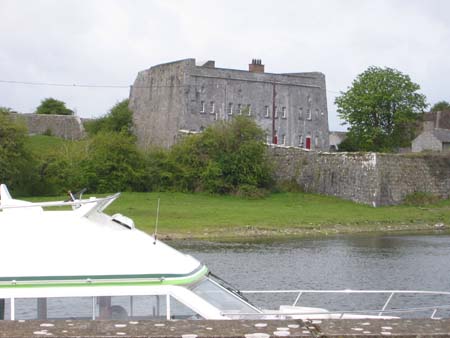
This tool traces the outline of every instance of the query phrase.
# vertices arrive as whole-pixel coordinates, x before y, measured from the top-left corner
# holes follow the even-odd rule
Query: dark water
[[[450,291],[450,235],[437,233],[428,235],[397,235],[343,236],[319,239],[300,239],[280,242],[227,245],[223,244],[176,242],[170,244],[202,261],[216,274],[230,282],[239,289],[245,290],[266,289],[400,289]],[[257,298],[252,300],[256,303],[267,303],[271,306],[276,306],[280,303],[292,303],[296,296],[287,297]],[[302,297],[306,303],[310,300],[315,303],[302,305],[311,305],[330,306],[335,300],[316,299],[309,299]],[[383,300],[369,301],[370,295],[358,301],[359,305],[370,304],[383,304]],[[425,300],[417,305],[428,305]],[[322,304],[316,304],[317,300],[322,300]],[[445,302],[450,304],[450,300]]]
[[[226,280],[241,290],[323,289],[340,290],[344,289],[399,290],[419,290],[450,291],[450,234],[442,233],[425,235],[397,235],[345,236],[243,244],[200,243],[185,241],[174,241],[167,244],[195,257],[207,265],[212,272]],[[299,305],[326,308],[330,310],[381,309],[388,295],[358,295],[357,296],[304,294]],[[437,304],[450,306],[450,297],[410,296],[394,297],[389,309],[407,306],[414,307],[423,307]],[[294,302],[296,294],[272,294],[267,295],[247,295],[254,304],[264,308],[276,309],[280,304],[288,305]],[[36,317],[36,300],[23,300],[17,300],[16,319],[30,319]],[[92,299],[87,299],[73,307],[76,311],[71,310],[71,315],[84,316],[88,318],[92,308]],[[65,314],[59,307],[63,302],[56,299],[48,302],[49,309],[54,306],[55,316]],[[427,317],[431,316],[430,309],[410,315],[410,317]],[[439,310],[437,316],[450,318],[450,311]],[[116,303],[127,309],[127,304],[119,299]],[[6,318],[9,316],[7,303]]]

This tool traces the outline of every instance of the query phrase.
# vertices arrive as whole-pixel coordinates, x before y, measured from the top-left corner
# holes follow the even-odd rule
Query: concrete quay
[[[262,320],[252,321],[244,320],[222,321],[198,321],[194,320],[186,321],[100,321],[77,320],[29,321],[0,321],[0,337],[16,338],[31,337],[70,337],[89,338],[132,337],[147,338],[152,337],[163,338],[210,338],[214,337],[227,338],[314,337],[381,337],[385,336],[402,337],[450,337],[450,320],[407,320],[403,319],[381,320],[316,320],[312,321],[290,320]]]

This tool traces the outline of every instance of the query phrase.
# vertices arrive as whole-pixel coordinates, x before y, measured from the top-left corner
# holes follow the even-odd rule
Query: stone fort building
[[[195,59],[186,59],[155,66],[139,72],[130,92],[130,108],[133,112],[136,133],[140,146],[145,147],[152,145],[168,147],[174,144],[182,133],[196,133],[219,120],[228,120],[237,115],[246,115],[254,119],[267,132],[267,142],[316,150],[329,150],[329,133],[325,78],[324,74],[318,72],[275,74],[265,72],[261,60],[252,60],[247,71],[230,69],[216,68],[214,60],[198,64]]]

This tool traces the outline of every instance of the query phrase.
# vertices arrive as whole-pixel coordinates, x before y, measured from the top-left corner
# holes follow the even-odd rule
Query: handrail
[[[381,310],[374,309],[369,310],[340,311],[314,312],[297,312],[299,313],[291,312],[286,312],[286,313],[274,311],[269,311],[261,313],[255,313],[231,312],[222,312],[223,315],[243,315],[247,316],[270,315],[284,316],[309,315],[319,315],[342,314],[358,314],[377,313]],[[445,309],[450,309],[450,304],[448,305],[435,306],[423,307],[412,308],[398,309],[391,309],[383,311],[383,313],[402,313],[417,312],[421,311]],[[435,312],[432,313],[435,314]]]
[[[0,205],[0,210],[7,209],[29,208],[38,207],[55,207],[72,206],[76,206],[84,204],[96,203],[113,199],[117,198],[121,194],[116,192],[116,194],[101,198],[96,198],[80,200],[72,201],[60,201],[40,202],[34,203],[29,201],[29,204],[17,205]]]
[[[427,294],[436,295],[440,294],[445,295],[450,295],[450,291],[437,291],[415,290],[354,290],[350,289],[340,290],[316,290],[300,289],[298,290],[241,290],[241,293],[255,294],[260,293],[260,294],[275,293],[381,293],[416,294]]]
[[[240,293],[247,294],[277,294],[288,293],[297,294],[296,298],[292,306],[296,306],[301,296],[307,293],[318,294],[390,294],[381,309],[350,311],[341,310],[337,311],[315,312],[304,312],[299,313],[291,312],[264,312],[265,315],[289,316],[302,315],[325,315],[340,314],[340,318],[347,314],[365,314],[376,313],[380,317],[386,313],[403,313],[425,311],[432,310],[431,319],[436,319],[435,315],[439,309],[450,309],[450,305],[437,305],[424,307],[392,309],[386,309],[395,295],[410,294],[437,296],[435,295],[450,296],[450,292],[448,291],[407,290],[353,290],[349,289],[339,290],[313,290],[299,289],[297,290],[244,290]],[[227,315],[238,315],[237,313],[227,313]],[[242,313],[240,315],[251,315]]]

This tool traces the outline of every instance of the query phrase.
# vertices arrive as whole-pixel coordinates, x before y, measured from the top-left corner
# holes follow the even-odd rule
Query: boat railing
[[[293,307],[298,306],[300,299],[307,294],[343,294],[347,295],[354,294],[369,295],[367,294],[385,295],[385,300],[381,308],[376,309],[358,310],[353,311],[341,310],[336,311],[332,310],[327,311],[327,314],[334,314],[340,315],[341,319],[344,315],[359,314],[372,314],[380,317],[388,314],[422,312],[431,312],[430,319],[439,319],[435,316],[439,310],[450,310],[450,303],[430,306],[418,306],[406,308],[395,308],[389,307],[395,297],[402,295],[417,295],[440,296],[447,296],[447,301],[450,302],[450,292],[444,291],[403,290],[354,290],[350,289],[340,290],[310,290],[302,289],[300,290],[244,290],[240,292],[246,295],[277,294],[291,294],[295,295],[295,299],[292,304]],[[312,312],[307,312],[295,313],[290,311],[285,313],[275,312],[263,312],[267,315],[278,315],[282,314],[287,316],[294,315],[322,315],[325,313],[312,310]],[[228,315],[233,315],[232,313],[228,313]],[[247,315],[242,313],[239,315]],[[247,314],[250,316],[253,314]]]
[[[80,206],[86,204],[91,204],[95,203],[98,204],[102,203],[108,205],[118,197],[119,197],[120,193],[115,194],[110,196],[99,198],[91,197],[93,198],[71,201],[58,201],[40,202],[36,202],[25,204],[0,204],[0,210],[11,209],[18,209],[42,207],[42,208],[53,207]],[[107,207],[102,206],[103,209]]]

